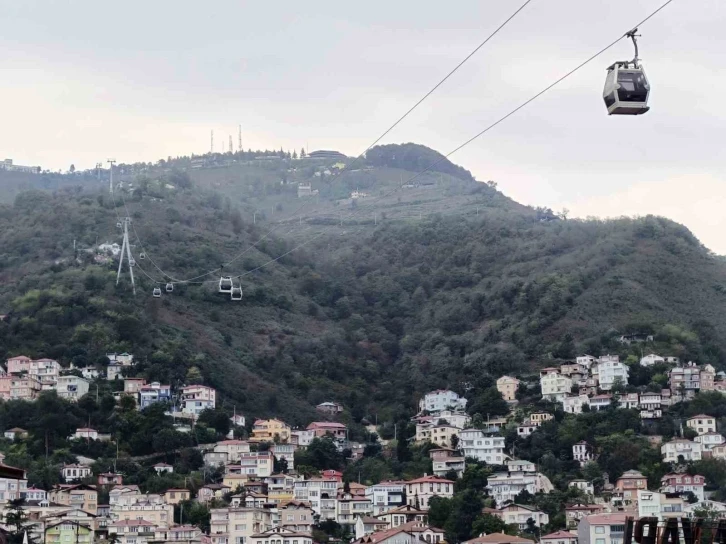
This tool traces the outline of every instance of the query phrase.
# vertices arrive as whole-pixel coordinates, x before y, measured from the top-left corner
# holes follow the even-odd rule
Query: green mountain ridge
[[[301,204],[278,178],[282,170],[295,172],[311,165],[294,160],[270,170],[269,179],[259,177],[266,166],[237,164],[217,169],[183,172],[177,168],[125,177],[135,187],[111,199],[98,180],[63,190],[25,192],[0,209],[0,315],[0,358],[23,353],[33,357],[53,357],[65,364],[102,364],[106,351],[131,351],[141,361],[136,371],[148,379],[180,385],[199,372],[206,383],[219,389],[223,404],[253,416],[275,415],[301,425],[314,417],[314,405],[325,400],[342,401],[354,421],[377,416],[390,420],[409,414],[419,394],[436,387],[466,388],[475,399],[504,373],[526,376],[552,359],[572,357],[578,353],[636,355],[641,348],[724,366],[726,264],[709,253],[685,227],[659,217],[605,221],[563,220],[548,210],[535,210],[515,203],[489,185],[455,177],[439,177],[442,186],[421,200],[381,200],[388,210],[401,209],[403,213],[373,220],[363,204],[344,208],[354,217],[342,226],[298,218],[287,210],[288,201]],[[149,257],[140,260],[141,245],[131,236],[137,261],[138,295],[132,296],[127,273],[116,287],[116,262],[95,263],[92,248],[105,241],[120,241],[117,220],[128,213]],[[174,292],[156,300],[150,293],[155,284],[168,281],[151,262],[178,279],[196,276],[242,254],[224,273],[240,275],[245,299],[236,303],[215,292],[219,272],[204,277],[204,285],[176,283]],[[386,161],[379,165],[363,164],[378,187],[394,187],[407,171]],[[260,187],[284,189],[264,196],[282,205],[277,218],[249,221]],[[657,337],[654,346],[626,346],[616,341],[620,333],[647,332]],[[331,186],[321,205],[332,210],[341,206]],[[310,237],[320,235],[312,243],[266,265]],[[170,180],[176,189],[163,189]]]

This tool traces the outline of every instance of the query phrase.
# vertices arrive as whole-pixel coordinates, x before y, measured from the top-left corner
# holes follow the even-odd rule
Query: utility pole
[[[110,175],[110,193],[113,194],[113,166],[116,161],[115,159],[108,159],[107,162],[109,163]]]
[[[238,132],[238,150],[241,154],[242,150],[242,134],[241,125],[239,125]]]
[[[130,250],[130,246],[128,238],[128,226],[131,221],[130,217],[123,218],[123,224],[124,234],[120,257],[117,275],[117,286],[120,279],[124,256],[125,251],[128,261],[129,272],[132,284],[133,294],[136,295],[135,286],[135,282],[133,272],[133,267],[135,263],[131,256]]]
[[[256,217],[257,211],[256,209],[253,213],[253,224],[256,224]]]
[[[229,135],[229,153],[232,154],[233,152],[233,142],[232,137],[233,136]]]
[[[213,154],[214,152],[214,132],[215,131],[211,130],[211,137],[210,150],[210,154]]]

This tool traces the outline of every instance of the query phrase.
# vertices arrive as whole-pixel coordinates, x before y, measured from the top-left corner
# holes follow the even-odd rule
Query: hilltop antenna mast
[[[118,285],[120,280],[125,251],[128,262],[128,267],[132,285],[133,292],[134,296],[136,294],[135,287],[135,281],[133,271],[133,267],[135,264],[135,260],[131,257],[129,239],[128,230],[128,226],[131,222],[131,217],[125,217],[122,222],[124,233],[117,275],[117,281],[116,285]]]
[[[242,152],[242,134],[241,125],[239,125],[238,132],[238,151],[241,152]]]
[[[232,137],[233,136],[229,135],[229,153],[232,154],[233,152],[233,142]]]
[[[211,141],[210,150],[210,154],[213,154],[214,152],[214,132],[215,131],[211,130]]]
[[[110,178],[110,193],[113,194],[113,166],[116,161],[115,159],[107,159],[108,164],[109,162]]]

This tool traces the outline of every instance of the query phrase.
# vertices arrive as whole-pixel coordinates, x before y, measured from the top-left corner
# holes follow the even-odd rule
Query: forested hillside
[[[503,372],[525,377],[553,358],[569,358],[580,352],[634,354],[654,346],[623,346],[616,337],[633,332],[654,334],[658,350],[720,366],[726,337],[726,265],[703,248],[686,228],[665,219],[652,217],[599,222],[560,219],[547,210],[533,210],[512,202],[490,185],[470,181],[469,198],[480,214],[431,214],[405,219],[383,218],[362,228],[320,236],[312,243],[242,278],[244,299],[238,303],[216,293],[217,272],[201,278],[203,284],[176,283],[174,292],[156,300],[150,295],[155,283],[170,281],[155,266],[177,279],[200,275],[239,255],[225,272],[235,276],[257,268],[296,246],[283,229],[265,237],[271,223],[255,224],[247,220],[244,203],[200,184],[174,170],[154,180],[141,176],[134,187],[111,199],[107,193],[86,189],[22,193],[9,205],[0,207],[0,315],[0,359],[14,354],[56,358],[64,364],[103,363],[106,351],[132,351],[142,363],[136,369],[147,378],[177,384],[198,378],[220,390],[224,403],[250,415],[278,415],[293,423],[311,419],[314,405],[325,400],[343,401],[354,421],[379,416],[392,420],[407,413],[421,392],[438,386],[464,390],[475,400]],[[93,248],[106,241],[120,243],[119,216],[132,216],[139,293],[132,295],[127,274],[116,287],[116,261],[99,262]],[[389,163],[382,151],[380,168],[407,166]],[[163,190],[170,180],[176,189]],[[149,258],[137,259],[142,250]]]

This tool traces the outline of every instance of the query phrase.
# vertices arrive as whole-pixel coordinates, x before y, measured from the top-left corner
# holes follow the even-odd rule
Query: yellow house
[[[45,533],[45,544],[65,544],[69,542],[75,544],[93,544],[93,531],[91,528],[74,521],[62,521],[46,528]]]
[[[518,389],[520,382],[518,379],[508,376],[502,376],[497,380],[496,385],[497,389],[501,394],[505,401],[511,402],[516,400],[516,393]]]
[[[67,485],[61,484],[52,490],[49,494],[48,499],[52,502],[67,506],[80,509],[93,515],[97,515],[98,493],[94,486],[82,484],[74,485]]]
[[[271,442],[286,443],[290,441],[291,435],[291,428],[281,420],[275,419],[267,420],[256,420],[254,424],[251,437],[249,438],[249,442],[257,443],[262,442]]]
[[[167,490],[164,494],[164,501],[168,504],[174,505],[178,504],[183,501],[190,499],[191,495],[190,491],[187,489],[171,489]]]
[[[245,483],[249,480],[248,476],[244,474],[225,474],[223,477],[223,485],[229,486],[231,492],[235,493],[239,487],[243,488]]]

